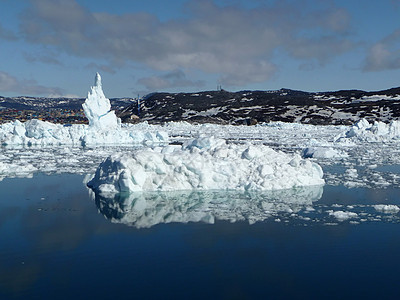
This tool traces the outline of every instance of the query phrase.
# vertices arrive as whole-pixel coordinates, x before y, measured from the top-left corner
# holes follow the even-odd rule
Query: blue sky
[[[0,0],[0,96],[56,96],[85,97],[97,71],[102,75],[105,94],[109,97],[132,97],[158,91],[171,92],[213,90],[219,85],[228,90],[234,91],[247,89],[274,90],[282,87],[309,91],[326,91],[344,89],[378,90],[400,86],[400,0],[363,1],[349,0],[245,0],[174,0],[168,1],[146,0]]]

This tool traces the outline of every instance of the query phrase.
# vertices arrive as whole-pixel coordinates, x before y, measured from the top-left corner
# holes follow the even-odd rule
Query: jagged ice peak
[[[89,122],[89,126],[93,128],[104,130],[116,129],[120,127],[120,119],[116,117],[115,112],[110,110],[111,106],[110,101],[105,96],[102,89],[101,77],[99,73],[96,73],[94,86],[92,86],[85,101],[82,105],[85,115]]]
[[[96,87],[100,87],[100,88],[102,87],[101,78],[100,74],[97,72],[95,78],[95,85]]]

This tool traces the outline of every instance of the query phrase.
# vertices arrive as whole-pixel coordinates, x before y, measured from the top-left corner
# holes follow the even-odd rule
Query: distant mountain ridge
[[[139,106],[135,103],[127,107],[120,112],[121,119],[126,120],[133,115],[140,115],[140,120],[152,123],[160,123],[170,121],[183,121],[203,123],[207,122],[225,124],[252,124],[273,121],[295,122],[309,124],[351,124],[362,118],[387,122],[393,119],[400,119],[400,87],[386,90],[369,92],[358,90],[343,90],[331,92],[308,92],[285,89],[270,91],[249,91],[229,92],[224,90],[193,93],[153,93],[142,99]]]
[[[245,91],[231,92],[223,90],[192,93],[152,93],[139,100],[131,98],[110,98],[112,109],[117,111],[117,115],[125,122],[147,121],[154,124],[158,124],[170,121],[186,121],[196,123],[243,124],[252,124],[273,121],[295,122],[309,124],[352,124],[363,117],[371,121],[377,120],[387,122],[400,119],[400,87],[385,90],[368,92],[360,90],[344,90],[329,92],[308,92],[285,89],[270,91]],[[83,98],[46,98],[24,97],[0,97],[0,108],[23,110],[82,109]]]
[[[0,96],[0,108],[4,108],[20,110],[34,110],[41,111],[39,110],[58,109],[66,109],[77,110],[82,109],[82,105],[86,98],[57,98],[35,97],[22,96],[18,97],[4,97]],[[137,100],[131,98],[114,98],[109,100],[113,110],[120,110],[128,106]]]

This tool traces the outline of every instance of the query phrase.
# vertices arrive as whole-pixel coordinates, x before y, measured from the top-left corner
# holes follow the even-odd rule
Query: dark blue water
[[[80,175],[39,176],[29,179],[5,179],[0,184],[0,299],[24,298],[51,299],[114,299],[120,297],[131,299],[195,299],[206,298],[229,299],[290,299],[397,298],[400,291],[398,279],[400,244],[400,227],[395,216],[386,217],[368,207],[359,210],[358,226],[349,221],[337,222],[335,226],[325,225],[334,222],[325,211],[337,207],[342,210],[347,205],[386,203],[399,204],[400,191],[395,189],[377,190],[325,187],[321,198],[311,203],[315,210],[310,215],[312,221],[305,221],[298,217],[307,214],[300,205],[296,213],[277,211],[263,221],[249,224],[251,217],[259,216],[259,210],[246,211],[237,199],[235,219],[224,220],[227,208],[222,208],[217,195],[213,193],[201,206],[187,208],[187,199],[178,200],[176,195],[165,197],[174,201],[174,209],[162,215],[160,224],[153,218],[171,207],[163,199],[155,208],[148,203],[145,210],[138,200],[118,199],[114,206],[107,200],[90,197]],[[177,216],[195,212],[217,216],[212,222],[208,219],[178,223]],[[364,222],[360,221],[363,212],[374,216]],[[193,203],[204,194],[186,197]],[[275,198],[276,208],[284,203]],[[296,211],[292,198],[289,207]],[[135,218],[124,219],[128,215]]]

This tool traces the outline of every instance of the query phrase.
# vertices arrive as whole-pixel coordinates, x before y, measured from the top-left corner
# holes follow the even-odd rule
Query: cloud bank
[[[204,81],[199,80],[195,81],[190,80],[186,78],[186,76],[184,72],[180,70],[175,70],[160,76],[155,76],[142,78],[137,81],[149,90],[154,90],[158,91],[166,88],[177,87],[202,87],[205,85]]]
[[[400,69],[400,28],[388,36],[380,41],[376,43],[369,49],[368,54],[365,61],[364,67],[364,71],[379,71],[395,69]]]
[[[56,96],[60,96],[64,94],[64,90],[59,88],[53,87],[47,87],[40,85],[34,80],[20,80],[13,76],[8,73],[0,71],[0,92],[15,92],[22,93],[25,95],[37,95]]]
[[[322,64],[334,57],[350,50],[354,45],[348,37],[350,18],[346,10],[336,7],[328,1],[318,7],[312,6],[307,0],[293,1],[277,1],[269,5],[260,4],[258,8],[250,9],[235,5],[221,7],[210,0],[189,2],[186,8],[187,18],[164,21],[149,13],[129,13],[122,15],[92,12],[80,5],[74,0],[31,0],[30,5],[21,18],[20,32],[23,38],[31,43],[54,47],[71,55],[96,58],[108,61],[111,65],[131,62],[141,64],[155,70],[169,73],[196,70],[218,76],[221,84],[228,86],[236,86],[252,83],[263,82],[271,78],[279,68],[273,61],[277,51],[301,60],[312,60]],[[187,80],[182,73],[176,75],[181,78],[172,79],[167,76],[143,78],[138,81],[146,87],[186,86],[190,84],[197,87],[200,82]]]

